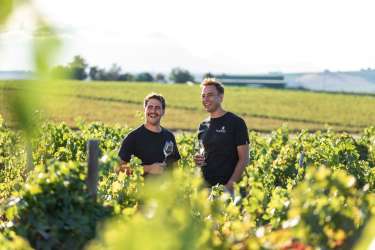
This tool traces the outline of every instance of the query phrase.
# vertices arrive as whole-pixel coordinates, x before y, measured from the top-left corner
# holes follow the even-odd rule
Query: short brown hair
[[[223,84],[214,78],[207,78],[203,79],[203,80],[201,84],[201,87],[206,86],[215,86],[215,87],[217,90],[219,94],[224,94],[224,88]]]
[[[149,100],[151,99],[155,99],[161,102],[163,110],[165,110],[166,106],[165,100],[163,96],[160,94],[155,93],[151,93],[147,95],[144,99],[144,107],[146,107],[148,103]]]

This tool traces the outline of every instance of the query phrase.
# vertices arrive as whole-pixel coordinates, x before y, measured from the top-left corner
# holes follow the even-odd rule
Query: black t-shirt
[[[206,181],[211,185],[215,185],[219,183],[225,185],[232,175],[238,160],[237,146],[248,144],[249,140],[247,127],[243,119],[230,112],[229,112],[218,118],[208,118],[200,124],[198,132],[198,138],[203,140],[206,153],[206,161],[207,165],[202,167],[203,174]]]
[[[119,156],[123,161],[128,162],[130,161],[132,155],[133,155],[141,159],[143,165],[147,165],[152,164],[158,162],[163,162],[165,159],[165,155],[163,149],[166,143],[173,143],[173,151],[167,158],[167,163],[171,163],[180,159],[180,157],[176,143],[175,137],[171,132],[164,128],[162,128],[161,132],[154,132],[149,130],[143,125],[134,130],[129,133],[123,141],[121,147],[119,151]]]

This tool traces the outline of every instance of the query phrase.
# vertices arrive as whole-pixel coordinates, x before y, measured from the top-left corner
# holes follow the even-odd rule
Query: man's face
[[[214,112],[220,107],[223,100],[223,94],[219,94],[215,86],[211,85],[207,86],[203,86],[201,94],[202,102],[203,106],[207,112],[211,113]]]
[[[159,100],[155,99],[149,99],[146,106],[144,111],[146,122],[147,123],[153,125],[159,125],[161,119],[164,114],[164,110],[163,109],[162,104]]]

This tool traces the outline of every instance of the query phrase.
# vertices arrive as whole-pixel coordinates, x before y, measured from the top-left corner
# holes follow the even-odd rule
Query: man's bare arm
[[[166,168],[166,163],[164,162],[162,163],[154,163],[149,165],[145,165],[143,166],[144,168],[144,173],[153,174],[159,174],[163,173],[165,166]]]
[[[239,158],[235,167],[235,169],[231,177],[225,186],[230,190],[233,190],[233,184],[241,179],[242,174],[249,163],[249,145],[247,144],[243,145],[241,145],[237,146],[237,150],[238,158]]]
[[[155,163],[147,165],[143,165],[144,171],[144,173],[153,174],[160,174],[164,171],[164,167],[166,167],[166,163],[162,162],[164,163]],[[129,175],[132,173],[132,170],[128,162],[126,162],[120,159],[119,167],[118,168],[117,172],[124,172]]]

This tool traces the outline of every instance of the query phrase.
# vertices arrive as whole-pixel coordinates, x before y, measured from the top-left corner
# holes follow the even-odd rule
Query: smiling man
[[[160,125],[161,120],[164,115],[166,106],[165,100],[162,95],[151,93],[144,98],[144,107],[145,123],[136,129],[130,132],[123,141],[119,152],[120,162],[120,171],[132,172],[127,163],[130,161],[131,156],[133,155],[141,159],[145,175],[150,174],[161,174],[168,165],[180,159],[180,156],[177,147],[174,135],[169,131]]]
[[[239,181],[243,172],[249,161],[249,140],[247,127],[243,119],[232,113],[224,110],[221,105],[224,97],[224,86],[214,78],[205,78],[201,85],[201,96],[204,109],[209,113],[209,117],[200,124],[198,132],[198,139],[202,140],[206,152],[205,156],[197,154],[194,158],[196,164],[202,169],[203,175],[207,183],[212,186],[218,184],[224,184],[228,190],[232,192],[234,183]]]

